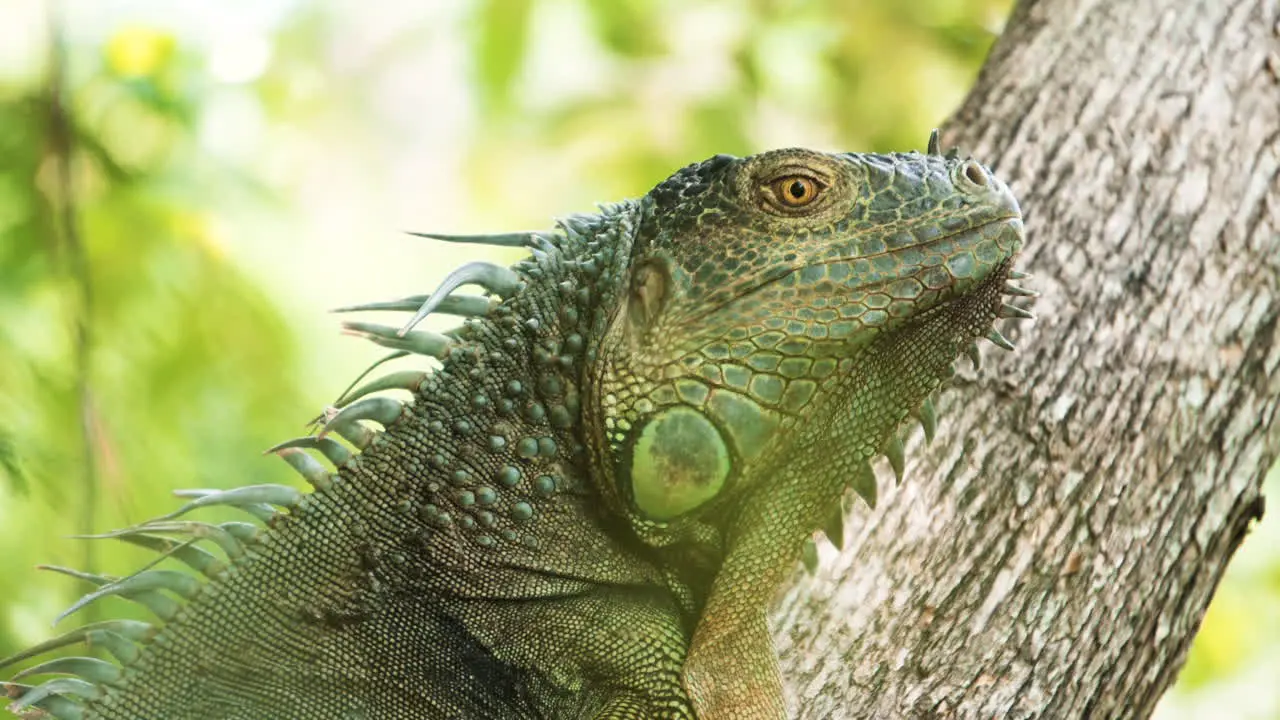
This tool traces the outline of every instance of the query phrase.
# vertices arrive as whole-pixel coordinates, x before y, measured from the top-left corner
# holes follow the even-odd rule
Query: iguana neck
[[[427,376],[404,418],[382,437],[387,450],[377,456],[392,475],[398,467],[423,468],[424,474],[407,478],[402,494],[418,505],[418,514],[433,538],[424,549],[440,567],[470,569],[497,565],[512,576],[498,583],[490,572],[483,577],[483,593],[525,597],[563,592],[580,583],[650,584],[656,577],[640,546],[627,540],[625,526],[597,502],[588,456],[590,426],[582,418],[584,369],[591,366],[596,348],[591,343],[626,290],[627,263],[640,202],[632,201],[605,207],[600,215],[575,216],[562,221],[552,246],[539,249],[513,267],[525,286],[493,309],[490,317],[469,320],[457,333],[459,344],[448,356],[441,371]],[[451,576],[442,582],[454,593],[463,585]],[[595,557],[596,562],[582,563],[583,556]]]

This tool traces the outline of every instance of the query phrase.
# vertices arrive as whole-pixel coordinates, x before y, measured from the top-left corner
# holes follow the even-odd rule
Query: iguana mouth
[[[984,275],[976,272],[968,278],[979,277],[977,282],[965,282],[966,277],[954,275],[956,270],[969,269],[964,263],[957,262],[956,258],[967,256],[985,239],[994,239],[993,247],[999,254],[986,253],[987,257],[972,257],[974,269],[980,264],[994,266],[1017,255],[1021,248],[1023,235],[1021,215],[1009,215],[969,228],[953,232],[921,244],[858,257],[840,258],[813,264],[818,266],[863,261],[875,262],[879,258],[899,258],[905,255],[938,249],[948,243],[954,247],[941,253],[950,257],[945,264],[952,272],[952,281],[941,285],[940,303],[964,293],[998,273],[998,268]],[[895,282],[922,275],[940,265],[917,263],[914,271],[885,278],[856,288],[865,292],[888,286]]]
[[[955,257],[965,254],[984,239],[994,239],[993,247],[1004,257],[1013,257],[1020,251],[1023,241],[1023,226],[1020,214],[1011,213],[968,228],[951,232],[923,243],[862,256],[843,256],[797,266],[782,267],[763,276],[759,282],[746,288],[740,293],[684,319],[681,324],[685,326],[698,322],[728,307],[752,298],[798,274],[817,267],[850,266],[854,263],[874,263],[878,260],[934,250],[949,243],[960,247],[946,254]],[[919,264],[915,272],[892,275],[858,287],[859,291],[870,292],[880,287],[927,272],[936,265]],[[944,291],[938,302],[963,294],[978,284],[953,275],[954,282],[940,283],[940,289]],[[975,258],[975,266],[979,260],[990,265],[1001,261],[999,256]],[[842,294],[835,290],[834,295]]]
[[[978,288],[1005,282],[1022,247],[1024,234],[1021,215],[1012,215],[984,223],[969,229],[949,234],[931,242],[923,248],[936,248],[944,243],[950,242],[957,247],[946,253],[952,257],[945,265],[951,273],[950,281],[939,288],[940,294],[935,305],[921,312],[926,313],[935,308],[949,304],[952,300],[971,294]],[[980,270],[967,275],[963,274],[963,270],[976,269],[982,266],[988,266],[992,268],[983,274]],[[982,254],[981,242],[988,239],[992,241],[990,250]],[[922,276],[931,267],[922,267],[915,273],[904,277]],[[970,257],[974,265],[955,261],[959,257]]]
[[[913,250],[917,251],[934,248],[949,241],[954,241],[986,234],[983,232],[999,226],[1013,228],[1015,235],[1018,239],[1017,246],[1021,248],[1022,228],[1022,219],[1020,214],[1013,213],[988,220],[973,226],[949,232],[923,242],[903,247],[888,249],[882,252],[864,255],[843,256],[821,262],[808,264],[792,270],[799,270],[816,265],[826,265],[859,260],[870,260],[881,257],[893,257]],[[1000,235],[1008,234],[1000,231]]]

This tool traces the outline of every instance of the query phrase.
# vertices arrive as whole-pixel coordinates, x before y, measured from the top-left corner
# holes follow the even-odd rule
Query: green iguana
[[[345,394],[323,418],[319,433],[275,447],[315,488],[309,494],[276,484],[184,493],[192,500],[172,514],[106,535],[151,548],[195,571],[146,568],[124,579],[73,573],[99,586],[63,615],[108,595],[137,601],[159,617],[155,624],[122,620],[96,622],[10,658],[0,668],[81,641],[116,658],[63,657],[26,669],[6,685],[14,710],[29,717],[150,719],[675,718],[770,720],[786,716],[783,689],[767,623],[767,608],[817,528],[838,535],[842,495],[850,485],[873,506],[877,488],[869,463],[883,453],[901,475],[904,430],[914,417],[931,437],[935,421],[930,398],[978,337],[1012,348],[992,324],[999,317],[1030,317],[1003,296],[1032,294],[1008,283],[1024,238],[1020,210],[1010,190],[977,161],[940,153],[935,132],[927,154],[831,154],[791,148],[743,158],[720,155],[682,169],[641,197],[561,220],[554,231],[434,238],[526,248],[531,256],[509,267],[475,261],[456,269],[432,295],[346,309],[414,311],[404,328],[349,322],[346,329],[404,354],[436,357],[438,370],[395,372]],[[261,521],[212,524],[184,519],[190,510],[216,505],[239,508]],[[456,330],[441,335],[414,327],[431,312],[466,317]],[[480,286],[487,295],[456,294],[463,285]],[[55,675],[34,687],[20,681]]]

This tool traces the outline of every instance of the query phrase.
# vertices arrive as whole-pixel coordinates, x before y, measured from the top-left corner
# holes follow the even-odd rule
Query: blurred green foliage
[[[160,513],[174,502],[167,490],[182,486],[230,486],[274,473],[245,449],[267,447],[285,423],[297,422],[304,401],[290,370],[297,360],[296,340],[267,296],[220,250],[203,189],[194,182],[233,183],[238,179],[208,174],[191,148],[191,123],[201,110],[193,62],[171,35],[126,29],[101,48],[78,48],[60,95],[46,72],[0,86],[0,463],[0,584],[6,612],[0,625],[0,656],[48,633],[49,611],[83,589],[70,582],[37,582],[31,567],[36,562],[83,567],[88,557],[97,571],[127,572],[139,560],[124,547],[97,546],[98,561],[91,560],[89,544],[66,536],[121,526]],[[55,169],[60,161],[51,117],[64,110],[71,119],[72,226],[61,223],[59,212],[66,190]],[[87,327],[88,364],[81,369],[75,348],[79,322]],[[73,264],[78,244],[87,261],[87,277],[79,276]],[[76,390],[82,372],[90,388],[87,399]],[[79,301],[87,284],[92,302]]]
[[[127,574],[145,559],[122,544],[99,544],[93,557],[67,534],[120,527],[172,509],[171,489],[296,481],[255,452],[288,437],[350,378],[348,366],[326,352],[312,327],[281,309],[305,303],[303,257],[322,257],[326,249],[283,237],[340,206],[371,207],[363,216],[405,206],[452,218],[483,218],[487,229],[506,229],[641,192],[681,165],[721,152],[748,153],[783,143],[855,150],[921,149],[928,132],[962,99],[1010,8],[1011,0],[756,0],[733,4],[708,0],[479,0],[443,4],[439,13],[334,0],[314,5],[280,0],[219,6],[234,36],[264,31],[267,55],[251,44],[218,55],[202,22],[142,2],[97,16],[94,33],[67,20],[66,68],[58,98],[45,49],[16,71],[0,72],[0,609],[0,657],[49,635],[48,620],[86,589],[75,581],[33,574],[36,562]],[[1209,684],[1255,649],[1238,617],[1266,615],[1273,631],[1280,620],[1258,608],[1280,595],[1279,566],[1270,554],[1249,577],[1262,577],[1211,613],[1186,673],[1191,684]],[[69,113],[74,149],[70,157],[73,223],[62,223],[57,146],[50,121],[58,100]],[[397,207],[374,177],[387,174],[405,154],[419,167],[398,170],[429,185],[401,188]],[[378,248],[343,237],[342,257],[352,257],[352,273],[319,281],[345,288]],[[401,264],[400,259],[381,265],[371,287],[390,286]],[[88,328],[87,367],[77,361],[77,326]],[[75,271],[77,243],[89,261],[87,279]],[[413,154],[425,135],[444,132],[449,137]],[[133,614],[125,603],[107,600],[103,613]],[[87,380],[88,402],[77,391]]]
[[[787,142],[870,151],[922,147],[927,134],[963,98],[1009,9],[1010,0],[939,0],[846,2],[842,0],[760,0],[741,4],[624,0],[581,3],[594,54],[580,60],[593,66],[580,74],[591,79],[588,89],[557,89],[544,98],[523,81],[531,78],[530,55],[541,58],[529,36],[540,28],[539,18],[574,2],[482,0],[473,9],[472,80],[482,100],[470,168],[473,180],[505,176],[512,158],[527,155],[529,144],[586,159],[574,169],[594,180],[575,189],[582,204],[641,192],[681,165],[718,153],[748,154],[776,136]],[[522,194],[517,188],[502,186],[490,194],[499,206]]]

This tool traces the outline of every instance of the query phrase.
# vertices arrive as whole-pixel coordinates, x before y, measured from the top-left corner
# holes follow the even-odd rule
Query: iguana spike
[[[155,551],[160,555],[159,559],[172,557],[207,577],[213,578],[225,568],[225,564],[211,553],[194,545],[195,539],[180,542],[168,537],[140,532],[119,537],[118,539]]]
[[[338,397],[344,397],[375,369],[385,363],[400,358],[406,357],[410,354],[408,351],[400,350],[389,354],[377,360],[364,370],[354,379],[348,385]],[[308,424],[313,425],[319,424],[326,419],[326,415],[324,413],[312,419]]]
[[[574,214],[557,219],[556,223],[567,235],[574,236],[583,236],[589,234],[589,220],[587,216],[580,214]]]
[[[508,233],[463,235],[404,231],[409,235],[454,243],[473,244],[480,244],[501,247],[534,247],[536,242],[535,238],[541,233],[535,231],[513,232]]]
[[[974,369],[976,370],[981,368],[982,361],[982,357],[980,349],[976,341],[971,343],[965,348],[965,352],[972,364]]]
[[[73,569],[61,566],[46,565],[42,564],[36,566],[37,569],[44,570],[61,574],[101,586],[109,584],[119,578]]]
[[[1039,292],[1014,285],[1010,282],[1006,282],[1003,287],[1003,291],[1005,294],[1024,297],[1039,297],[1040,293]]]
[[[1011,351],[1015,350],[1014,344],[997,330],[993,328],[986,334],[986,339],[1004,350]]]
[[[96,658],[72,656],[53,659],[28,668],[14,675],[12,679],[16,681],[28,677],[40,675],[74,675],[98,684],[113,685],[119,682],[123,675],[119,666]]]
[[[176,601],[154,590],[135,590],[116,593],[121,597],[144,606],[158,617],[164,620],[169,620],[176,614],[180,606]],[[38,569],[55,572],[88,582],[100,587],[105,587],[119,581],[119,578],[89,573],[59,566],[39,565]],[[63,618],[59,617],[54,622],[54,625]]]
[[[385,347],[443,360],[447,357],[455,343],[446,335],[429,331],[408,331],[404,329],[398,331],[394,328],[378,324],[352,321],[342,323],[344,333],[365,339]]]
[[[1027,279],[1033,277],[1031,274],[1015,270],[1010,270],[1007,277],[1012,280]]]
[[[35,705],[46,698],[57,696],[75,696],[93,700],[101,696],[102,690],[93,684],[77,678],[55,678],[47,681],[33,688],[16,701],[15,706],[19,708]]]
[[[937,419],[936,410],[931,398],[926,398],[922,403],[918,411],[918,415],[922,428],[925,437],[926,443],[931,443],[935,437],[937,424]]]
[[[476,261],[462,265],[450,273],[423,304],[413,318],[400,329],[399,335],[405,335],[424,318],[436,309],[446,296],[458,287],[468,284],[476,284],[501,297],[509,297],[519,289],[521,282],[520,277],[510,268],[483,261]]]
[[[940,134],[938,128],[933,128],[930,133],[927,148],[927,154],[932,155],[941,155],[942,153],[940,146]]]
[[[264,452],[264,454],[278,454],[281,450],[293,448],[318,450],[336,467],[341,468],[351,461],[353,455],[344,445],[328,437],[305,436],[280,443]]]
[[[244,543],[256,539],[257,528],[246,523],[228,522],[215,525],[210,523],[191,521],[172,521],[168,523],[148,524],[147,528],[162,531],[176,532],[190,535],[195,538],[211,540],[231,558],[241,557],[245,551]],[[252,532],[245,532],[246,527],[252,529]]]
[[[877,507],[878,493],[876,478],[874,471],[868,463],[863,463],[850,480],[848,484],[867,504],[873,510]]]
[[[836,503],[836,505],[832,510],[825,522],[822,529],[829,541],[838,549],[843,549],[844,545],[844,525],[845,515],[842,503]]]
[[[358,449],[363,450],[369,446],[377,435],[376,431],[352,419],[344,419],[340,420],[332,416],[326,427],[339,435]]]
[[[241,503],[227,504],[247,513],[264,523],[271,522],[279,513],[275,507],[266,503]],[[172,492],[176,497],[200,499],[216,494],[223,491],[216,489],[199,488],[201,489],[177,489]]]
[[[153,570],[135,574],[107,584],[94,591],[83,596],[70,607],[58,615],[54,621],[55,625],[89,604],[104,597],[116,595],[128,598],[135,593],[162,590],[168,590],[190,600],[200,589],[202,583],[192,576],[182,572],[170,570]],[[172,614],[161,618],[167,620]]]
[[[237,507],[241,506],[264,504],[271,506],[290,508],[296,507],[303,497],[302,493],[294,487],[276,484],[259,484],[239,487],[227,490],[195,491],[187,491],[188,493],[197,492],[202,494],[174,511],[154,518],[153,522],[173,519],[200,508],[221,505]]]
[[[39,713],[27,717],[51,717],[57,720],[81,720],[84,715],[84,706],[59,694],[62,683],[56,680],[33,687],[27,687],[14,683],[7,683],[7,687],[21,687],[26,691],[9,706],[10,710],[15,713],[21,712],[24,708],[33,706],[39,708]],[[53,690],[45,687],[56,683]]]
[[[1027,310],[1004,302],[1001,306],[996,317],[1008,319],[1035,319],[1035,315],[1031,312]]]
[[[176,521],[160,522],[150,521],[137,526],[93,535],[73,535],[72,538],[89,539],[102,539],[121,538],[129,535],[148,532],[182,534],[198,539],[209,539],[219,546],[229,557],[240,557],[244,552],[243,538],[253,538],[242,528],[248,524],[228,522],[218,525],[195,521]],[[248,525],[249,528],[257,529],[253,526]]]
[[[809,575],[815,575],[819,565],[819,556],[814,538],[811,536],[805,539],[801,554],[801,560]]]
[[[404,411],[404,404],[392,398],[381,396],[373,396],[364,398],[342,408],[322,426],[319,436],[323,437],[337,424],[359,420],[368,420],[376,422],[385,427],[390,427],[399,419]]]
[[[332,476],[319,462],[303,451],[292,447],[283,447],[269,451],[282,458],[310,484],[318,490],[329,490],[332,486]]]
[[[340,468],[344,467],[350,463],[353,457],[351,452],[344,446],[332,438],[322,437],[314,437],[314,447],[332,463],[336,468]]]
[[[149,639],[156,630],[151,624],[139,621],[117,619],[88,624],[64,634],[35,645],[8,657],[0,660],[0,669],[4,668],[43,654],[79,643],[84,642],[92,646],[99,645],[106,648],[111,654],[125,664],[137,656],[137,649],[132,643],[143,642]]]
[[[219,524],[218,528],[229,534],[232,537],[246,544],[254,542],[257,540],[261,532],[259,526],[249,523],[233,521],[229,521]]]
[[[482,317],[488,315],[495,303],[492,298],[479,295],[455,295],[446,296],[439,304],[434,312],[444,314],[466,317]],[[376,311],[390,311],[415,312],[426,302],[430,300],[430,295],[418,295],[395,300],[361,304],[336,308],[329,312],[342,313]]]
[[[389,374],[369,382],[357,389],[346,394],[335,402],[334,406],[340,408],[349,404],[353,401],[376,392],[398,389],[416,392],[424,379],[431,373],[427,371],[415,370],[405,370]]]
[[[557,250],[560,246],[559,240],[561,235],[554,232],[539,232],[531,235],[532,251],[535,255],[540,251],[544,253],[549,253]]]
[[[903,442],[900,436],[894,434],[890,438],[886,445],[884,452],[890,463],[895,474],[896,482],[900,484],[903,480],[905,469],[905,450]]]

